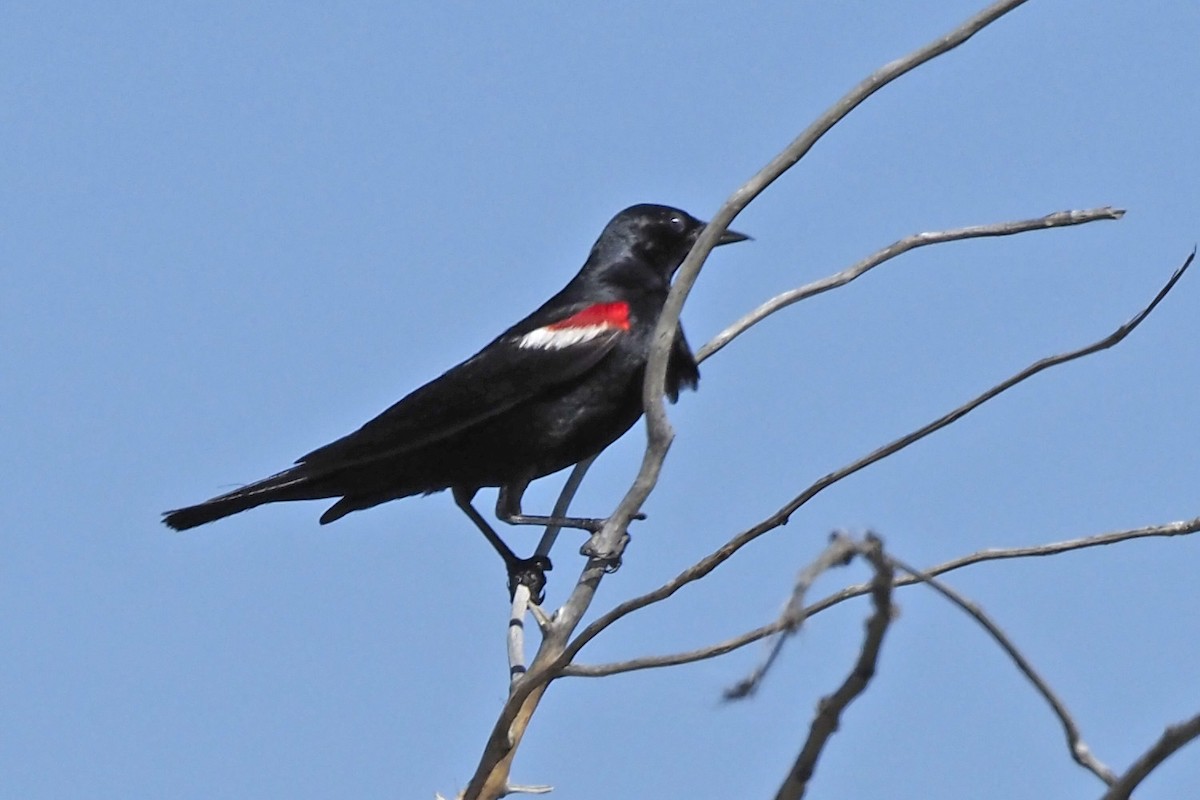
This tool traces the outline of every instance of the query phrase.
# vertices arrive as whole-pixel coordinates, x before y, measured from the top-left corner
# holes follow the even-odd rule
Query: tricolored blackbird
[[[450,489],[456,502],[504,558],[512,588],[520,580],[531,584],[539,595],[546,559],[519,559],[470,503],[480,487],[499,487],[496,516],[509,524],[554,524],[596,532],[603,520],[524,515],[520,503],[528,483],[594,456],[626,432],[643,413],[642,384],[652,336],[675,272],[706,224],[676,208],[645,204],[624,209],[607,224],[580,271],[562,290],[471,357],[402,399],[353,433],[306,454],[287,470],[199,504],[167,512],[163,521],[173,529],[184,530],[271,502],[339,498],[319,519],[322,525],[355,511],[400,498]],[[666,392],[673,402],[682,388],[696,388],[700,372],[681,328],[677,329],[666,375]],[[727,230],[718,245],[747,240],[746,235]]]

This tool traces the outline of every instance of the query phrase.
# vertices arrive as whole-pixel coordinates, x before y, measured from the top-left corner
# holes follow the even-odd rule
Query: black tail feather
[[[185,530],[232,515],[270,501],[266,498],[242,497],[224,499],[213,499],[200,504],[165,512],[163,522],[169,527],[177,531]]]
[[[315,488],[310,477],[303,474],[302,468],[292,468],[229,493],[212,498],[200,504],[164,512],[163,522],[169,527],[178,531],[190,529],[267,503],[292,500],[311,499],[329,496]]]

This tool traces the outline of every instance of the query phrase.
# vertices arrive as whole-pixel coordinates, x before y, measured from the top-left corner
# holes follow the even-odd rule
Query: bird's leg
[[[588,540],[580,549],[580,554],[605,561],[605,570],[610,573],[617,571],[621,565],[621,556],[630,539],[628,532],[624,532],[614,552],[601,554],[594,543],[606,520],[602,519],[526,515],[521,512],[521,498],[529,481],[514,483],[500,487],[497,501],[496,514],[499,519],[512,525],[525,525],[554,526],[566,528],[575,528],[588,531],[591,535]],[[639,513],[632,518],[643,521],[646,515]]]
[[[539,604],[544,600],[544,592],[546,581],[544,572],[553,569],[549,557],[542,555],[536,555],[528,559],[519,558],[514,553],[473,506],[471,502],[475,494],[473,490],[455,488],[451,491],[457,506],[467,515],[503,559],[508,573],[508,585],[511,597],[518,585],[524,585],[529,587],[531,598],[534,603]]]
[[[500,487],[496,507],[496,517],[511,525],[527,525],[552,526],[584,530],[594,534],[600,531],[606,520],[601,518],[558,517],[538,515],[525,515],[521,509],[521,499],[528,482],[514,483]],[[633,519],[644,520],[645,514],[636,514]]]

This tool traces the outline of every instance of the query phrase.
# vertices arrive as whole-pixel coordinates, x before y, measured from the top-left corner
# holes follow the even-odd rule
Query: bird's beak
[[[750,236],[733,230],[726,230],[717,241],[716,246],[745,241],[753,239]]]

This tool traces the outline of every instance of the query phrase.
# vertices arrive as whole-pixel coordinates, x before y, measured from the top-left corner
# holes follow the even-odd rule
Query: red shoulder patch
[[[564,319],[529,332],[516,339],[517,347],[555,350],[562,349],[603,337],[611,337],[616,331],[626,331],[630,330],[629,305],[625,301],[591,305]]]
[[[629,307],[627,302],[614,302],[594,304],[561,321],[552,324],[546,327],[553,330],[592,327],[617,328],[623,330],[629,330],[630,326],[629,317]]]

